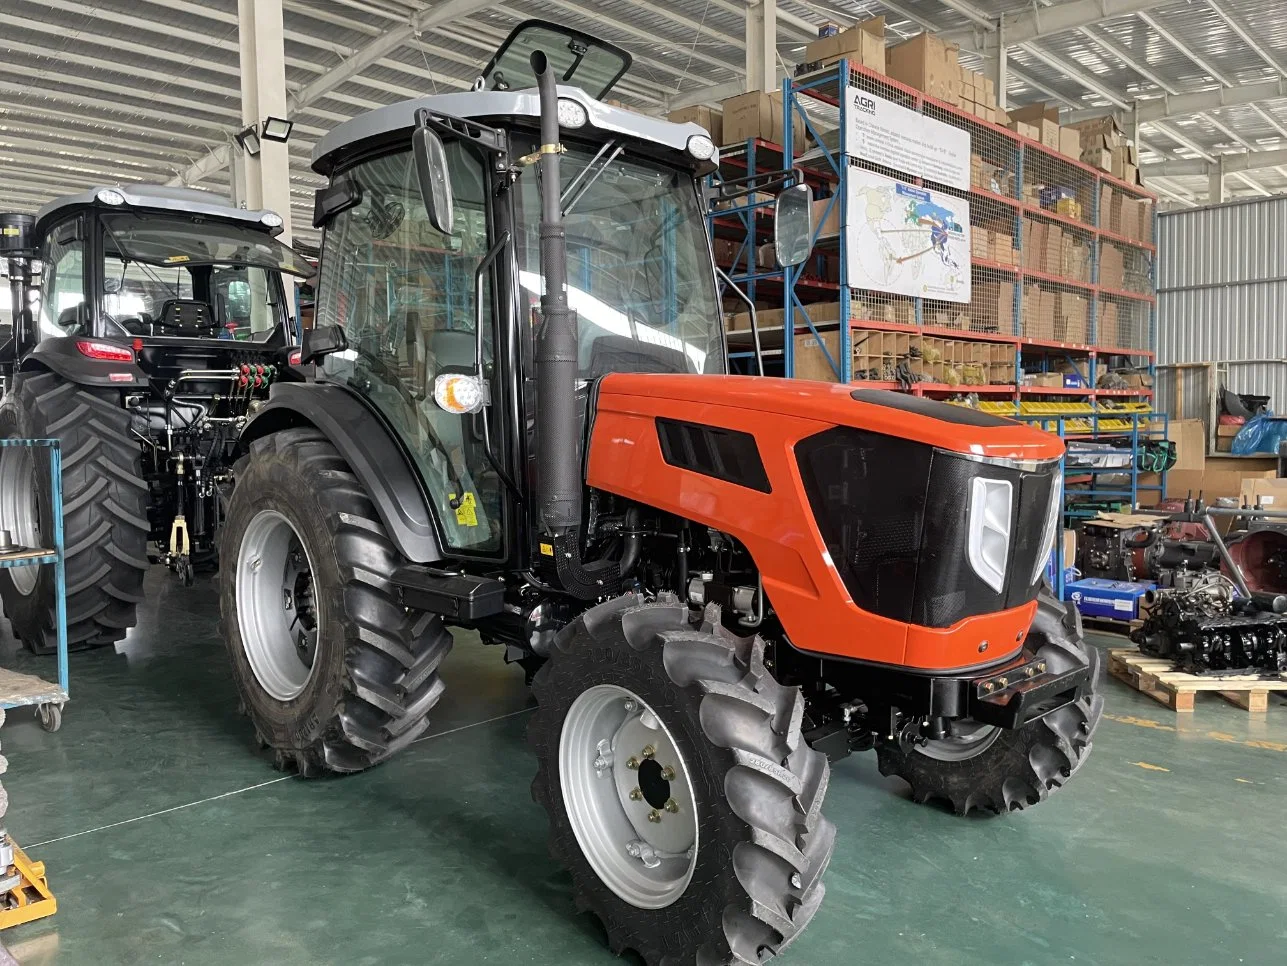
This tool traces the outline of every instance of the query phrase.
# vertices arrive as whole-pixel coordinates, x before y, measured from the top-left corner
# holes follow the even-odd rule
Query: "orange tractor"
[[[324,229],[315,329],[305,336],[304,357],[320,367],[316,382],[279,384],[245,431],[221,549],[223,622],[238,684],[261,741],[301,774],[356,771],[380,762],[425,731],[454,627],[470,629],[528,669],[538,706],[528,732],[539,763],[532,793],[549,814],[554,852],[571,873],[580,904],[603,920],[613,949],[635,948],[650,965],[758,963],[798,936],[819,906],[836,830],[821,812],[831,758],[874,748],[883,772],[906,779],[916,800],[941,799],[957,811],[1007,811],[1042,802],[1084,763],[1102,707],[1098,653],[1085,645],[1076,615],[1044,590],[1043,572],[1060,520],[1059,439],[1013,422],[892,392],[729,374],[702,190],[718,154],[702,128],[637,115],[599,100],[629,64],[621,50],[563,28],[529,22],[512,35],[473,90],[390,106],[348,122],[318,143],[313,166],[330,181],[317,195],[315,222]],[[785,188],[778,203],[778,247],[788,261],[809,248],[808,188]]]

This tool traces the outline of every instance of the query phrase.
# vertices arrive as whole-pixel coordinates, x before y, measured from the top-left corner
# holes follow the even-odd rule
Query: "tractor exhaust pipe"
[[[561,210],[560,129],[558,120],[556,78],[544,52],[536,51],[530,57],[539,92],[541,142],[538,161],[541,180],[542,215],[539,227],[539,248],[544,290],[541,300],[541,323],[536,336],[537,448],[538,517],[542,530],[553,537],[576,530],[581,522],[581,484],[576,442],[578,423],[575,401],[578,358],[577,316],[567,300],[567,250]]]

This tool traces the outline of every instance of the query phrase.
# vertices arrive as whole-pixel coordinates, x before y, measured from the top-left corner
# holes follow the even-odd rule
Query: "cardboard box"
[[[1121,338],[1118,306],[1114,303],[1101,303],[1096,336],[1096,345],[1103,347],[1120,347]]]
[[[1096,147],[1100,145],[1110,147],[1119,140],[1124,139],[1124,135],[1114,116],[1110,114],[1095,118],[1087,119],[1067,126],[1079,132],[1083,147]]]
[[[1012,115],[1007,127],[1023,137],[1039,142],[1041,138],[1041,133],[1040,128],[1033,124],[1025,121],[1014,120]]]
[[[1111,151],[1105,148],[1098,148],[1085,149],[1081,151],[1079,158],[1082,162],[1110,173],[1112,169],[1112,158]]]
[[[1060,153],[1075,160],[1079,160],[1081,152],[1081,142],[1079,132],[1069,127],[1060,127],[1059,132],[1059,140],[1058,149]]]
[[[1063,388],[1064,384],[1064,378],[1062,373],[1036,373],[1026,377],[1027,384],[1033,387],[1042,388]]]
[[[1059,120],[1059,110],[1057,106],[1049,105],[1041,102],[1010,110],[1011,120],[1025,122],[1032,124],[1038,124],[1043,120],[1051,121],[1057,125]]]
[[[826,65],[842,59],[848,60],[851,66],[861,66],[880,73],[886,73],[885,17],[876,17],[861,22],[853,27],[830,36],[820,38],[806,46],[802,60],[806,63],[819,62]]]
[[[722,144],[735,144],[754,138],[771,139],[775,128],[775,114],[781,115],[780,107],[768,93],[752,92],[734,96],[722,102],[723,123],[722,128]],[[776,125],[779,129],[782,123],[779,115]]]
[[[1176,462],[1172,471],[1202,472],[1205,468],[1206,456],[1206,438],[1205,425],[1201,419],[1170,421],[1168,428],[1168,437],[1176,446]]]
[[[997,332],[1010,334],[1014,332],[1014,282],[989,279],[981,279],[974,282],[971,289],[970,316],[971,327],[974,331]],[[1004,347],[1006,351],[1012,355],[1011,347]]]
[[[1234,438],[1241,430],[1245,424],[1232,424],[1218,423],[1216,429],[1216,434],[1217,438]]]
[[[1039,139],[1042,145],[1056,151],[1060,150],[1060,127],[1057,123],[1046,119],[1041,119],[1037,124],[1040,134]]]
[[[971,257],[985,260],[990,259],[991,233],[988,229],[976,226],[971,226]]]
[[[667,115],[667,119],[677,123],[695,123],[705,129],[715,144],[723,145],[723,117],[721,112],[707,106],[693,106],[674,111]]]
[[[840,197],[836,197],[833,204],[833,198],[822,198],[814,200],[812,210],[816,236],[820,238],[838,234],[842,225]],[[830,215],[826,211],[831,204]]]
[[[1287,506],[1287,479],[1253,479],[1243,480],[1240,495],[1242,504],[1248,506],[1257,506],[1263,509],[1275,509],[1280,510]]]
[[[922,91],[931,96],[954,103],[960,99],[962,86],[957,47],[930,33],[924,32],[886,50],[886,73],[893,79]]]

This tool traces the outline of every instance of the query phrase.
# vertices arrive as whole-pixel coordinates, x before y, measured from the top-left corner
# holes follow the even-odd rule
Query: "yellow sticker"
[[[554,549],[552,545],[547,543],[541,543],[539,546],[540,554],[547,556],[554,556]]]
[[[21,230],[16,227],[6,226],[0,229],[0,235],[9,236],[18,236]]]
[[[187,262],[191,259],[189,256],[180,254],[181,255],[173,255],[165,258],[165,263],[170,264]]]
[[[476,511],[476,498],[472,492],[466,492],[460,500],[460,505],[455,509],[456,520],[459,525],[470,527],[479,526]],[[454,499],[455,495],[453,493],[450,497]]]

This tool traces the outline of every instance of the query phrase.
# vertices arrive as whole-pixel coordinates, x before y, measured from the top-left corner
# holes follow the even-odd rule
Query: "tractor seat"
[[[214,332],[218,326],[211,307],[204,302],[192,299],[171,299],[163,303],[154,324],[170,335],[191,336],[207,336]]]

